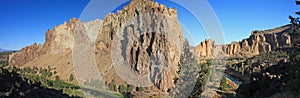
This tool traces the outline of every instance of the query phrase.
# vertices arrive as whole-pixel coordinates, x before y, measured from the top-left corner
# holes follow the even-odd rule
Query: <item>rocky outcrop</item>
[[[24,48],[21,49],[20,52],[14,53],[12,57],[10,57],[9,64],[12,65],[17,66],[21,66],[33,60],[41,55],[46,53],[46,51],[44,50],[42,45],[39,45],[35,43],[31,46],[28,46]]]
[[[292,46],[292,41],[290,34],[293,30],[292,26],[290,25],[284,25],[286,26],[279,27],[274,29],[261,31],[255,30],[257,31],[253,31],[249,38],[243,39],[242,41],[238,42],[233,42],[229,44],[225,45],[215,45],[211,42],[206,40],[205,41],[200,43],[200,45],[196,46],[195,50],[195,54],[199,57],[210,57],[213,55],[211,51],[213,51],[216,46],[223,46],[222,50],[227,56],[228,57],[237,57],[235,56],[242,57],[250,57],[258,54],[275,50],[279,48],[288,47]],[[214,46],[213,48],[207,46]]]
[[[95,45],[96,47],[96,56],[97,64],[101,67],[100,71],[106,80],[113,79],[117,81],[124,81],[130,84],[145,86],[153,83],[155,87],[161,91],[166,93],[168,89],[174,86],[173,78],[177,77],[177,73],[181,50],[181,45],[183,44],[184,40],[177,17],[177,11],[171,8],[167,9],[165,5],[159,4],[155,2],[147,0],[132,0],[131,2],[116,14],[109,14],[104,20],[101,33],[97,37]]]
[[[211,40],[206,40],[202,42],[197,46],[195,48],[195,53],[196,53],[198,57],[208,58],[212,57],[212,53],[213,49],[212,51],[214,44],[215,43]]]
[[[228,55],[232,55],[236,53],[240,50],[240,47],[239,43],[235,42],[232,43],[228,45],[227,44],[226,52]]]
[[[261,72],[251,74],[251,79],[250,81],[244,82],[238,87],[237,92],[237,97],[244,98],[249,98],[268,97],[275,98],[288,97],[295,98],[293,97],[299,96],[299,85],[296,84],[299,83],[299,78],[297,78],[298,74],[298,68],[299,70],[298,64],[299,60],[292,61],[288,61],[282,60],[277,64],[270,67],[263,68]]]
[[[72,58],[72,52],[75,41],[77,43],[84,42],[84,40],[90,41],[88,40],[93,39],[88,36],[89,35],[94,35],[92,34],[88,33],[93,31],[95,32],[99,32],[101,21],[99,20],[95,20],[90,22],[84,23],[75,18],[71,18],[69,23],[65,22],[64,23],[64,24],[58,26],[54,26],[54,30],[48,30],[46,33],[46,39],[44,44],[34,44],[21,49],[20,52],[17,52],[10,56],[9,65],[13,66],[28,67],[32,66],[43,67],[47,68],[49,66],[55,67],[57,70],[58,75],[60,75],[60,79],[67,80],[69,75],[73,73]],[[81,36],[81,38],[77,38],[76,41],[74,35]],[[76,31],[81,31],[79,32],[74,32]]]
[[[299,96],[299,78],[296,76],[299,76],[299,58],[296,57],[299,56],[299,48],[296,46],[294,44],[295,39],[291,39],[290,33],[295,33],[294,30],[299,30],[299,28],[295,26],[294,28],[290,28],[276,34],[277,35],[270,33],[277,29],[269,30],[265,31],[266,38],[266,42],[270,42],[269,43],[271,50],[278,48],[279,52],[277,51],[272,52],[268,53],[269,57],[267,58],[262,58],[265,54],[260,55],[247,60],[250,61],[250,66],[256,70],[259,70],[249,75],[251,77],[250,81],[243,82],[236,91],[237,91],[237,97],[246,98],[259,98],[263,97],[278,98],[286,97],[290,98],[294,98]],[[267,62],[262,62],[254,59],[264,59],[269,61]],[[269,58],[275,59],[270,62]],[[281,28],[288,27],[285,26]],[[252,62],[255,61],[255,63]]]
[[[174,87],[174,78],[178,76],[176,72],[178,71],[181,50],[184,39],[178,19],[176,10],[149,0],[132,0],[123,10],[107,15],[103,21],[97,20],[85,23],[81,22],[78,19],[72,18],[69,23],[66,22],[59,26],[55,26],[53,30],[48,30],[46,33],[46,39],[45,43],[41,45],[36,44],[24,48],[19,52],[15,53],[10,60],[10,66],[39,66],[43,67],[52,66],[58,68],[58,75],[68,74],[72,73],[72,63],[82,64],[77,62],[71,62],[74,57],[74,48],[79,52],[82,52],[75,47],[80,47],[80,49],[85,50],[84,46],[91,47],[88,44],[95,47],[95,61],[104,80],[108,83],[114,79],[117,85],[123,84],[125,83],[135,85],[134,83],[140,83],[145,82],[144,85],[138,85],[141,86],[151,86],[156,88],[156,90],[166,94],[169,88]],[[84,57],[80,55],[76,55],[77,58]],[[124,73],[124,71],[129,71],[129,73]],[[132,79],[129,81],[125,80],[127,79]],[[134,82],[131,80],[137,80]]]
[[[23,48],[20,52],[15,53],[10,59],[10,65],[15,66],[37,66],[48,67],[49,65],[55,67],[59,70],[57,74],[62,75],[66,78],[72,71],[72,64],[74,48],[78,46],[77,50],[81,53],[80,49],[90,51],[90,50],[83,46],[93,47],[95,52],[91,57],[95,57],[95,61],[104,80],[108,83],[115,79],[116,85],[126,84],[130,84],[138,86],[150,87],[152,91],[159,91],[158,94],[162,93],[167,94],[167,91],[174,86],[174,78],[178,78],[179,63],[182,44],[184,43],[184,39],[178,19],[176,10],[149,0],[133,0],[121,10],[116,13],[112,13],[106,16],[104,20],[95,20],[90,22],[84,23],[75,18],[71,19],[69,23],[66,22],[59,26],[55,26],[53,30],[48,30],[46,33],[46,39],[45,43],[41,45],[37,44]],[[290,25],[271,30],[261,31],[254,31],[250,37],[239,42],[235,42],[227,45],[217,45],[211,40],[206,40],[194,48],[196,55],[202,59],[207,59],[223,53],[229,56],[238,56],[253,55],[274,50],[280,47],[290,46],[292,41],[289,35],[290,29]],[[78,58],[83,57],[85,52],[75,56]],[[89,58],[83,60],[91,60]]]
[[[254,55],[256,55],[260,53],[276,50],[278,48],[291,46],[292,45],[291,40],[290,33],[292,32],[292,28],[291,25],[288,25],[269,30],[261,31],[253,31],[250,37],[245,40],[243,44],[244,44],[244,47],[240,47],[242,48],[249,49],[248,46],[250,46],[250,50],[251,51],[245,51],[244,49],[244,52],[248,52]],[[245,44],[248,43],[248,45]]]

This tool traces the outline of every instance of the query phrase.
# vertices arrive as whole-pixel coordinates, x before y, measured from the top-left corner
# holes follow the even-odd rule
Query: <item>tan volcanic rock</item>
[[[10,57],[9,63],[10,65],[21,66],[27,63],[28,62],[33,60],[41,55],[45,54],[47,52],[43,49],[42,45],[39,45],[35,43],[31,46],[28,46],[24,48],[21,49],[20,52],[14,53],[12,57]]]
[[[177,77],[176,69],[177,71],[181,50],[181,46],[184,41],[183,37],[177,17],[177,11],[171,8],[167,9],[165,5],[159,4],[156,2],[145,0],[132,0],[129,5],[124,7],[124,10],[118,11],[118,14],[110,14],[104,19],[101,33],[97,37],[95,45],[96,47],[96,55],[97,65],[101,68],[100,71],[103,75],[105,80],[110,81],[113,79],[119,84],[125,82],[132,84],[141,82],[145,82],[145,85],[153,83],[156,88],[165,93],[167,93],[168,89],[174,86],[173,78]],[[121,63],[127,62],[125,65]],[[115,66],[117,65],[121,65],[123,66]],[[150,74],[150,77],[146,76]]]
[[[44,67],[51,66],[57,68],[58,73],[64,81],[67,79],[69,74],[73,73],[73,59],[74,55],[72,53],[75,46],[85,49],[81,46],[89,46],[94,48],[95,61],[104,80],[108,83],[115,79],[117,85],[124,84],[144,83],[146,85],[140,84],[147,87],[150,82],[153,91],[160,91],[157,93],[167,93],[168,89],[174,87],[174,78],[178,77],[176,72],[179,68],[179,64],[181,49],[184,39],[178,19],[176,10],[149,0],[132,0],[124,9],[117,12],[117,14],[108,14],[103,21],[99,20],[84,23],[75,18],[71,19],[69,24],[65,23],[59,26],[55,26],[53,30],[48,30],[46,33],[46,42],[42,45],[35,44],[24,48],[19,52],[14,54],[10,60],[10,65],[25,66],[33,66]],[[240,53],[242,56],[249,55],[254,55],[260,53],[274,50],[279,47],[288,46],[292,44],[291,38],[289,34],[290,30],[290,26],[286,26],[275,29],[263,31],[254,32],[249,38],[245,39],[241,42],[237,42],[226,45],[215,45],[212,40],[206,40],[199,45],[195,47],[195,52],[198,57],[202,59],[208,59],[222,53],[223,52],[229,56],[235,56]],[[217,50],[223,49],[221,51],[214,52]],[[77,55],[79,59],[82,55]],[[87,49],[88,54],[89,49]]]
[[[237,56],[241,57],[249,57],[262,53],[275,50],[278,48],[284,47],[288,47],[292,45],[291,40],[292,40],[290,34],[293,30],[292,26],[290,25],[286,25],[284,26],[268,30],[260,31],[257,30],[252,32],[251,36],[239,42],[233,42],[230,44],[225,45],[221,45],[223,48],[223,52],[229,57]],[[207,40],[204,40],[206,41],[200,43],[200,45],[196,46],[195,50],[195,54],[201,58],[202,59],[204,59],[211,56],[208,55],[211,55],[211,51],[215,51],[215,49],[211,49],[207,48],[208,42],[207,44]],[[213,45],[208,45],[211,46],[215,46]],[[221,46],[219,45],[214,45],[217,46]],[[220,47],[219,50],[221,49]]]
[[[178,76],[176,72],[177,70],[178,72],[181,49],[184,39],[178,19],[176,10],[165,6],[156,2],[145,0],[132,0],[128,6],[126,6],[116,14],[108,14],[103,21],[97,20],[85,23],[79,21],[78,19],[72,18],[69,23],[65,23],[59,26],[55,26],[53,30],[48,30],[46,33],[46,42],[42,45],[35,44],[22,49],[21,51],[13,55],[10,61],[10,65],[16,65],[24,67],[27,66],[49,67],[47,66],[55,67],[63,80],[67,79],[69,74],[73,73],[73,63],[78,64],[91,64],[86,62],[73,62],[74,58],[77,60],[81,57],[85,57],[83,53],[76,55],[73,54],[74,51],[78,52],[86,52],[93,51],[84,47],[95,47],[95,61],[101,74],[106,82],[116,81],[117,85],[128,83],[134,84],[123,79],[124,77],[119,75],[131,76],[121,72],[127,69],[118,70],[120,62],[128,62],[125,66],[126,68],[134,73],[136,82],[143,82],[147,83],[161,93],[167,94],[168,89],[174,87],[174,78]],[[213,48],[210,46],[206,46],[208,51]],[[207,44],[213,44],[209,40]],[[206,55],[211,55],[211,53],[207,53]]]
[[[240,46],[238,42],[234,42],[230,44],[227,46],[227,53],[228,55],[232,55],[240,51]]]
[[[245,39],[243,39],[241,43],[241,51],[250,51],[251,50],[251,46],[250,48],[248,41]]]
[[[211,40],[205,40],[205,41],[200,43],[199,45],[195,47],[195,52],[197,55],[196,54],[197,57],[208,58],[212,57],[212,51],[214,44],[215,43]]]
[[[22,49],[18,52],[13,55],[12,56],[10,60],[9,65],[13,66],[30,67],[34,66],[46,68],[49,66],[56,68],[57,70],[58,75],[60,75],[62,80],[67,80],[69,75],[73,73],[72,56],[72,50],[75,42],[77,43],[81,43],[86,41],[90,41],[90,39],[87,35],[93,36],[96,34],[89,34],[89,32],[97,32],[99,33],[101,22],[100,20],[95,20],[90,22],[84,23],[80,22],[78,19],[74,18],[73,17],[67,25],[66,21],[64,24],[58,26],[54,26],[54,30],[48,30],[46,33],[46,39],[44,44],[42,45],[34,44],[30,46],[28,46]],[[82,37],[76,39],[76,42],[74,38],[75,35],[80,36]],[[81,31],[79,32],[74,32],[76,31]]]

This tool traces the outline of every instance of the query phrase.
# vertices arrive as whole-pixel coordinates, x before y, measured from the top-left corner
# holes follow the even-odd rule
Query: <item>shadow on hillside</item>
[[[41,86],[41,83],[31,83],[27,80],[29,79],[24,79],[15,71],[11,71],[11,72],[6,69],[2,68],[0,68],[0,98],[5,97],[18,98],[22,97],[29,98],[68,98],[73,97],[75,96],[70,96],[66,94],[62,94],[64,93],[60,90],[57,90]]]

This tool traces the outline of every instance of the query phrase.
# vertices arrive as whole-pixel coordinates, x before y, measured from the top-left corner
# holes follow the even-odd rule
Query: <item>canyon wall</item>
[[[75,34],[79,35],[83,38],[81,41],[85,40],[89,40],[87,31],[95,30],[92,32],[99,32],[100,27],[101,21],[99,20],[95,20],[87,23],[81,22],[77,19],[76,18],[72,18],[69,22],[70,23],[64,22],[64,24],[58,26],[54,26],[53,30],[48,30],[45,35],[45,42],[44,44],[40,44],[34,43],[33,45],[25,47],[20,50],[20,52],[17,52],[11,55],[9,62],[9,66],[30,67],[35,66],[40,67],[47,68],[48,66],[56,68],[56,70],[61,79],[66,80],[67,80],[69,75],[73,73],[72,58],[72,53],[73,47],[75,42],[74,37]],[[75,31],[81,31],[76,33],[75,32]],[[99,29],[93,29],[95,28],[99,28]]]
[[[242,40],[243,41],[237,42],[233,42],[229,44],[223,45],[215,45],[213,41],[209,40],[206,40],[200,43],[200,45],[196,46],[195,49],[195,54],[201,59],[207,59],[211,57],[212,57],[214,49],[218,46],[222,46],[222,49],[220,48],[227,57],[249,57],[262,53],[275,50],[279,48],[288,47],[292,46],[292,39],[290,35],[291,32],[293,32],[293,29],[291,25],[286,25],[284,26],[268,30],[264,30],[262,31],[256,30],[251,33],[250,37]]]
[[[155,2],[147,0],[132,0],[131,2],[116,14],[109,14],[104,20],[101,33],[97,37],[95,45],[96,45],[96,59],[100,69],[105,79],[109,81],[113,79],[117,82],[121,81],[125,81],[130,84],[144,86],[153,84],[161,91],[166,93],[169,88],[174,87],[174,78],[178,76],[176,72],[179,66],[179,62],[182,44],[185,42],[177,16],[177,11],[171,8],[167,9],[165,5]]]
[[[103,21],[99,20],[95,20],[88,22],[82,22],[73,17],[68,24],[67,22],[59,26],[55,26],[53,30],[46,31],[46,39],[44,44],[35,44],[26,47],[11,56],[9,62],[9,66],[30,67],[34,66],[47,68],[49,66],[56,68],[58,74],[63,80],[67,80],[69,75],[74,72],[73,65],[74,51],[74,47],[79,46],[80,48],[85,49],[83,46],[93,47],[93,58],[98,69],[105,82],[109,83],[115,81],[117,85],[124,85],[129,84],[147,87],[151,86],[151,90],[159,93],[167,94],[168,90],[175,86],[174,79],[178,77],[178,72],[180,65],[180,56],[182,52],[182,46],[185,40],[178,20],[177,11],[162,4],[148,0],[131,0],[131,2],[121,10],[116,13],[111,13],[106,16]],[[242,41],[224,45],[217,45],[211,40],[205,40],[193,49],[196,56],[201,60],[218,57],[218,54],[223,54],[228,57],[249,57],[261,53],[275,50],[278,48],[291,46],[292,44],[290,33],[292,29],[290,25],[280,27],[271,30],[257,31],[253,31],[250,37],[242,40]],[[75,56],[78,58],[85,57],[84,53]],[[75,52],[81,52],[80,49]]]
[[[151,86],[155,88],[153,90],[167,94],[168,89],[175,86],[173,78],[178,77],[177,72],[179,69],[179,63],[181,50],[184,39],[177,16],[177,11],[162,4],[148,0],[133,0],[121,10],[117,11],[117,13],[111,13],[107,15],[103,21],[99,20],[95,20],[90,22],[82,22],[75,18],[72,18],[69,23],[66,22],[59,26],[54,26],[54,29],[46,31],[46,39],[44,44],[34,44],[21,49],[20,52],[13,54],[10,60],[10,66],[29,67],[35,66],[40,67],[46,67],[50,66],[56,68],[58,74],[63,80],[67,80],[69,75],[74,72],[73,69],[74,47],[81,46],[85,46],[82,44],[91,44],[95,49],[95,60],[99,71],[103,77],[104,81],[110,83],[113,79],[118,85],[125,84],[129,84],[136,85],[135,83],[145,82],[145,85],[138,85],[143,86]],[[80,50],[76,50],[76,52],[80,52]],[[81,57],[85,57],[83,54]]]

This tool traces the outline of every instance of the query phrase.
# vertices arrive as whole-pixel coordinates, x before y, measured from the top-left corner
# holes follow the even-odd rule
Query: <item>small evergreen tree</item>
[[[120,85],[119,88],[119,92],[121,93],[125,93],[126,91],[126,87],[124,85]]]
[[[70,74],[69,79],[69,81],[73,81],[74,79],[74,78],[73,74]]]
[[[55,80],[53,84],[54,88],[59,89],[61,89],[60,84],[60,80],[59,76],[55,76]]]
[[[133,90],[133,86],[131,85],[127,85],[127,92],[131,92]]]
[[[194,57],[192,52],[191,51],[190,46],[187,40],[186,40],[183,46],[183,49],[180,58],[180,64],[179,62],[180,69],[178,73],[179,74],[179,78],[178,81],[174,81],[176,82],[176,87],[169,90],[169,92],[171,96],[182,97],[200,97],[207,79],[208,75],[207,76],[208,70],[208,68],[209,64],[201,64],[203,65],[198,64],[198,63]],[[191,88],[193,85],[194,87],[191,93],[187,90]],[[194,85],[191,84],[196,84]]]
[[[141,92],[143,91],[143,88],[141,87],[136,87],[136,91]]]
[[[118,90],[114,79],[113,79],[111,83],[108,84],[110,85],[108,85],[110,89],[110,90],[115,91],[117,91]]]

